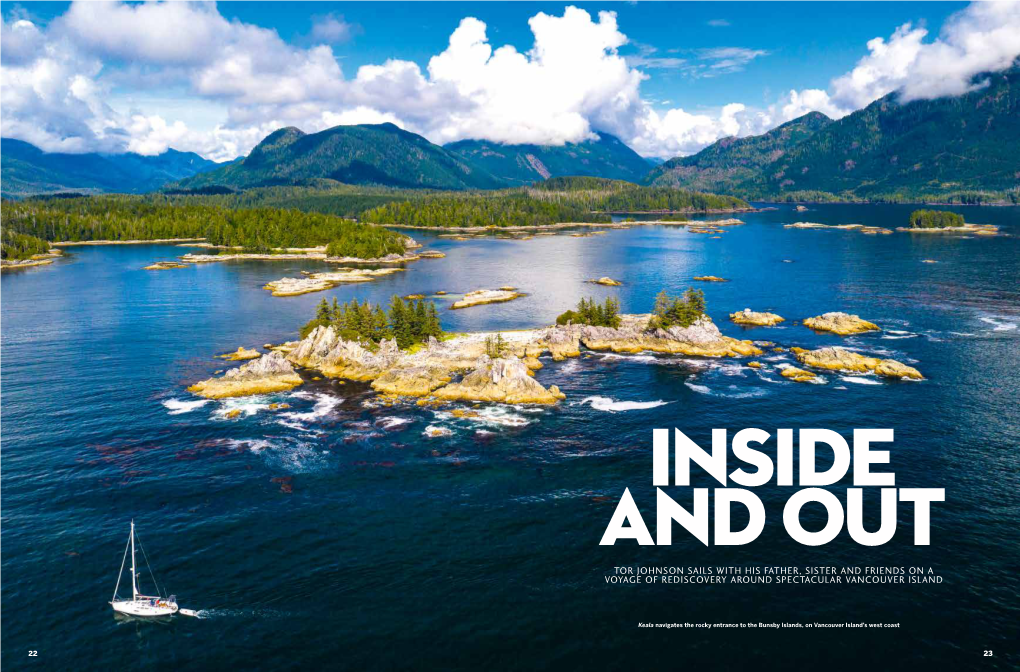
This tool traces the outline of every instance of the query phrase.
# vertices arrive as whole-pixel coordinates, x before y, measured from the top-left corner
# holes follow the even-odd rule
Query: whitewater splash
[[[993,326],[992,331],[995,332],[1005,332],[1017,330],[1017,324],[1012,322],[1000,321],[1001,320],[1008,319],[1000,316],[993,317],[980,317],[979,319],[984,322]]]
[[[839,380],[852,383],[868,385],[881,385],[882,383],[876,379],[860,376],[842,376]]]
[[[233,411],[238,411],[246,417],[252,416],[263,410],[268,409],[269,403],[266,396],[254,396],[250,397],[231,398],[223,400],[221,406],[212,414],[211,418],[221,420],[232,419],[230,416]]]
[[[188,413],[207,404],[211,400],[203,399],[188,401],[184,401],[174,398],[162,402],[163,406],[169,410],[168,415],[176,415]]]
[[[659,407],[672,402],[660,400],[649,402],[623,401],[617,401],[607,397],[595,396],[590,396],[578,402],[580,405],[589,404],[593,409],[608,412],[618,412],[634,410],[641,410]]]
[[[737,385],[729,385],[726,391],[713,390],[707,386],[686,381],[685,385],[692,390],[701,394],[732,399],[738,399],[762,397],[767,395],[769,391],[759,388],[752,388],[742,391]]]
[[[392,430],[414,421],[413,419],[395,416],[381,418],[375,421],[375,426],[383,430]]]
[[[316,401],[311,411],[305,412],[293,412],[281,413],[280,416],[296,422],[312,422],[319,418],[329,415],[336,406],[343,402],[343,398],[327,394],[318,393],[313,396]],[[307,396],[301,397],[307,399]]]

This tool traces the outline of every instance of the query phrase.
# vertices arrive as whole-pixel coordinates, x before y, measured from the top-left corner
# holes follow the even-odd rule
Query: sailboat
[[[141,617],[152,617],[171,616],[179,611],[175,596],[171,595],[165,598],[161,596],[148,596],[140,594],[138,590],[135,551],[135,526],[132,519],[130,529],[130,534],[114,593],[110,604],[115,612]],[[132,595],[131,599],[118,599],[118,592],[126,561],[128,550],[130,550],[132,562],[130,566]],[[146,556],[146,565],[148,561]]]

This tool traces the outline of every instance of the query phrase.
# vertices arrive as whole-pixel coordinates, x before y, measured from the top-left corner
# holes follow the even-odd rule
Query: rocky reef
[[[303,383],[302,379],[295,372],[290,362],[279,352],[272,352],[239,367],[228,371],[221,377],[208,379],[190,386],[187,390],[200,396],[212,399],[253,395],[287,391]]]
[[[696,276],[692,279],[696,281],[709,282],[728,282],[730,280],[716,276],[708,275],[706,276]]]
[[[176,261],[158,261],[147,266],[142,270],[169,270],[189,267],[188,264]]]
[[[461,309],[480,305],[511,301],[524,295],[516,291],[512,287],[508,289],[488,290],[486,289],[469,292],[461,299],[452,304],[451,309]]]
[[[245,361],[257,358],[261,356],[259,352],[253,348],[247,349],[240,345],[236,351],[216,356],[219,358],[231,361]]]
[[[839,347],[829,347],[811,351],[795,347],[791,349],[799,362],[814,368],[851,372],[872,373],[885,377],[920,380],[924,377],[918,370],[895,360],[870,357]]]
[[[782,369],[780,375],[796,382],[810,382],[818,377],[816,374],[810,371],[791,366],[789,366]]]
[[[607,286],[621,286],[623,283],[607,276],[604,276],[596,279],[592,279],[587,282],[600,285]]]
[[[516,357],[491,359],[484,354],[478,361],[475,369],[464,377],[460,382],[447,385],[434,391],[433,396],[437,399],[447,401],[465,400],[497,402],[515,404],[553,404],[565,398],[556,385],[545,388],[531,377],[524,361]]]
[[[784,318],[776,314],[769,312],[756,312],[746,307],[744,310],[730,314],[730,318],[734,323],[747,326],[773,326],[784,321]]]
[[[366,269],[341,269],[336,271],[316,273],[311,273],[302,278],[285,278],[267,283],[264,288],[277,297],[293,296],[327,290],[342,284],[366,282],[370,282],[379,277],[403,271],[403,268],[385,268],[372,270]]]
[[[803,321],[803,325],[817,331],[834,333],[838,335],[844,336],[873,331],[881,331],[880,327],[873,323],[865,320],[856,315],[852,315],[844,312],[829,312],[819,316],[808,318]]]
[[[740,340],[722,335],[717,327],[708,316],[703,316],[691,326],[648,329],[649,315],[622,315],[620,328],[584,326],[558,328],[563,330],[576,329],[578,340],[591,350],[609,350],[616,353],[634,353],[646,351],[696,356],[717,357],[729,356],[736,357],[763,354],[750,340]]]

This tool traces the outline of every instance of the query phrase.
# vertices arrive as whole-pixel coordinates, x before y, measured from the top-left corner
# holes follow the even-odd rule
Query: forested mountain
[[[889,95],[852,114],[817,128],[815,132],[797,142],[791,133],[788,145],[766,136],[718,143],[691,157],[672,160],[649,176],[650,183],[708,189],[753,198],[822,198],[834,196],[849,199],[930,200],[951,199],[965,202],[995,197],[1016,199],[1020,168],[1020,67],[987,76],[988,85],[966,95],[900,103],[896,94]]]
[[[277,185],[302,185],[325,179],[348,184],[373,185],[408,188],[461,189],[502,187],[501,182],[473,164],[422,137],[388,124],[339,126],[308,135],[294,127],[280,129],[269,135],[242,160],[214,171],[183,180],[177,187],[185,189],[222,186],[238,189]]]
[[[221,165],[203,158],[197,154],[170,149],[156,156],[146,156],[130,153],[118,155],[47,153],[29,143],[12,139],[2,139],[0,143],[0,188],[4,196],[19,196],[73,191],[86,193],[105,192],[141,193],[156,190],[168,183],[216,168]]]
[[[723,138],[695,155],[673,158],[650,171],[643,182],[657,186],[671,186],[702,190],[727,192],[735,186],[754,181],[768,165],[780,159],[794,147],[833,121],[819,112],[812,112],[761,135],[741,138],[731,137]]]
[[[575,143],[567,143],[561,146],[546,146],[526,144],[507,145],[481,140],[465,140],[449,144],[445,148],[510,184],[522,185],[557,176],[591,176],[625,180],[636,182],[645,176],[652,165],[619,139],[606,133],[598,133],[598,139]]]

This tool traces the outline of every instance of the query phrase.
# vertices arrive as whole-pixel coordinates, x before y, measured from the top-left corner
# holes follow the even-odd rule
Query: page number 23
[[[993,657],[993,651],[991,650],[984,650],[984,657]]]

